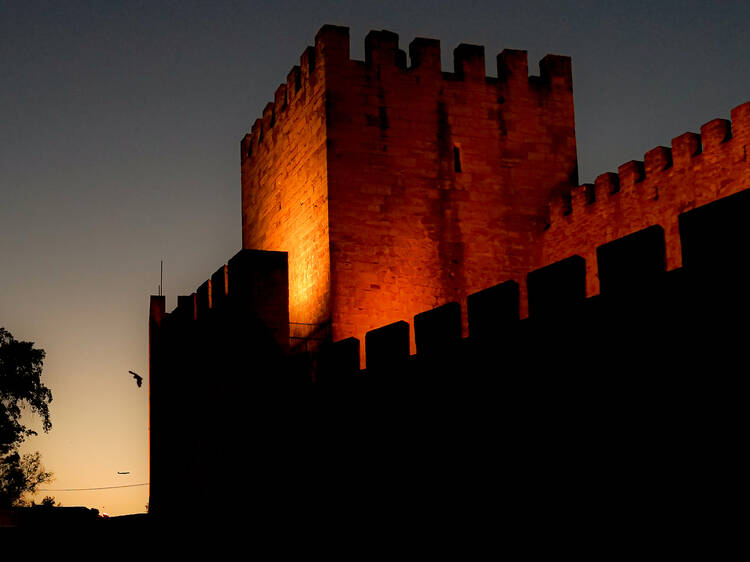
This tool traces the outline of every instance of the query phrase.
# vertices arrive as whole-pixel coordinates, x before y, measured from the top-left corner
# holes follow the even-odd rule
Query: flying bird
[[[135,380],[139,388],[142,386],[143,377],[132,371],[128,371],[133,377]]]

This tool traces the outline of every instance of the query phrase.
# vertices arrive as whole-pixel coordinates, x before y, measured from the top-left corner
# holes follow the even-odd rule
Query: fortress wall
[[[464,302],[466,295],[534,269],[542,257],[533,244],[544,225],[546,204],[551,194],[565,191],[577,183],[576,156],[570,59],[548,55],[540,64],[540,76],[529,77],[525,51],[504,50],[498,57],[498,78],[485,76],[484,49],[478,46],[460,45],[454,52],[455,72],[442,72],[439,41],[417,38],[410,44],[411,66],[407,67],[405,53],[398,48],[398,36],[387,31],[371,32],[366,39],[366,61],[350,61],[348,29],[326,26],[316,37],[316,50],[334,54],[326,59],[329,206],[331,247],[333,334],[335,340],[353,336],[362,339],[366,331],[452,301]]]
[[[734,108],[731,122],[717,119],[701,127],[701,134],[687,133],[674,139],[671,148],[657,147],[646,154],[643,162],[628,162],[615,173],[602,174],[593,185],[578,186],[570,59],[549,55],[540,62],[540,76],[529,76],[525,51],[504,50],[497,58],[497,77],[485,77],[484,48],[465,44],[455,48],[453,73],[441,69],[439,41],[417,38],[409,45],[410,65],[393,32],[370,32],[365,41],[365,61],[350,60],[348,28],[324,25],[265,111],[242,142],[243,247],[288,252],[290,317],[293,338],[329,334],[325,325],[330,321],[332,339],[363,338],[366,332],[453,301],[461,304],[463,335],[467,334],[466,296],[510,279],[519,283],[521,317],[528,315],[526,273],[576,254],[586,259],[587,296],[599,294],[596,248],[656,224],[664,230],[667,269],[681,266],[678,214],[750,186],[747,147],[750,142],[750,103]]]
[[[329,316],[328,297],[330,291],[326,156],[325,88],[319,53],[311,46],[301,55],[300,64],[292,69],[285,84],[279,86],[272,101],[264,109],[263,118],[255,121],[250,134],[246,135],[241,144],[242,179],[242,248],[288,252],[290,320],[298,331],[311,331],[314,325],[325,323]]]
[[[188,357],[188,362],[195,368],[196,356],[225,354],[223,361],[232,363],[237,371],[251,372],[255,366],[244,355],[248,350],[260,347],[267,352],[272,347],[282,352],[289,352],[289,324],[288,257],[286,253],[255,250],[241,250],[219,269],[192,294],[178,296],[178,306],[170,313],[165,313],[165,297],[151,297],[150,310],[150,353],[158,354],[163,345],[165,332],[170,335],[192,333],[195,341],[188,342],[176,337],[170,345],[183,350],[178,355]],[[247,334],[257,336],[262,333],[265,339],[261,342],[248,339]]]
[[[599,294],[596,247],[653,225],[660,225],[665,232],[667,270],[680,268],[682,264],[678,215],[684,212],[750,187],[750,161],[747,154],[750,147],[750,102],[732,109],[731,120],[715,119],[702,126],[700,135],[688,132],[673,139],[671,148],[657,147],[646,153],[643,161],[631,161],[619,167],[617,173],[601,174],[593,184],[579,186],[566,195],[555,199],[550,206],[549,226],[542,239],[542,265],[553,263],[575,254],[585,257],[587,268],[587,295]]]

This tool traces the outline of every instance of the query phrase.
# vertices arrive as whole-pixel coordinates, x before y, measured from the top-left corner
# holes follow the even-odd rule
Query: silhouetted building
[[[253,451],[255,500],[272,511],[282,505],[371,505],[371,515],[393,503],[433,515],[460,512],[491,488],[500,467],[533,491],[511,493],[511,501],[537,501],[547,493],[569,503],[567,485],[580,485],[579,462],[617,463],[618,447],[631,455],[613,471],[590,474],[588,484],[622,472],[648,449],[652,459],[666,459],[656,445],[664,416],[684,417],[686,404],[698,396],[725,399],[705,377],[736,359],[741,335],[729,325],[748,310],[744,288],[750,177],[750,102],[732,109],[731,122],[720,118],[653,150],[586,185],[578,185],[570,58],[548,55],[540,63],[540,76],[528,76],[526,52],[505,50],[497,58],[497,77],[486,77],[483,47],[458,45],[453,73],[441,70],[439,42],[416,38],[409,46],[410,66],[393,32],[369,32],[365,42],[365,61],[350,60],[348,29],[324,25],[241,144],[243,249],[167,315],[163,296],[151,298],[152,479],[156,511],[195,502],[183,492],[200,478],[203,504],[229,509],[220,475],[222,459]],[[634,478],[617,492],[620,502],[638,485],[650,489],[653,483]],[[685,436],[676,432],[671,446],[680,448]],[[544,471],[551,463],[561,464],[552,476]],[[502,446],[494,442],[498,431],[506,431]]]

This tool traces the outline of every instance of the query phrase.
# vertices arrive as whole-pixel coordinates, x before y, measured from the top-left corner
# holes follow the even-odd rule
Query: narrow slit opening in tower
[[[379,127],[381,131],[386,131],[389,127],[386,107],[382,106],[379,109]]]
[[[462,172],[461,159],[460,151],[460,147],[455,144],[453,148],[454,160],[454,170],[457,174]]]

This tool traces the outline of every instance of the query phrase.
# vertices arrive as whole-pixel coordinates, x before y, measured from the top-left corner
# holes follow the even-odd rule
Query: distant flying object
[[[139,388],[142,386],[142,382],[143,378],[139,375],[136,373],[132,371],[128,371],[133,377],[136,381],[137,384]]]
[[[117,474],[120,475],[126,475],[131,473],[129,471],[123,472],[118,471]]]

